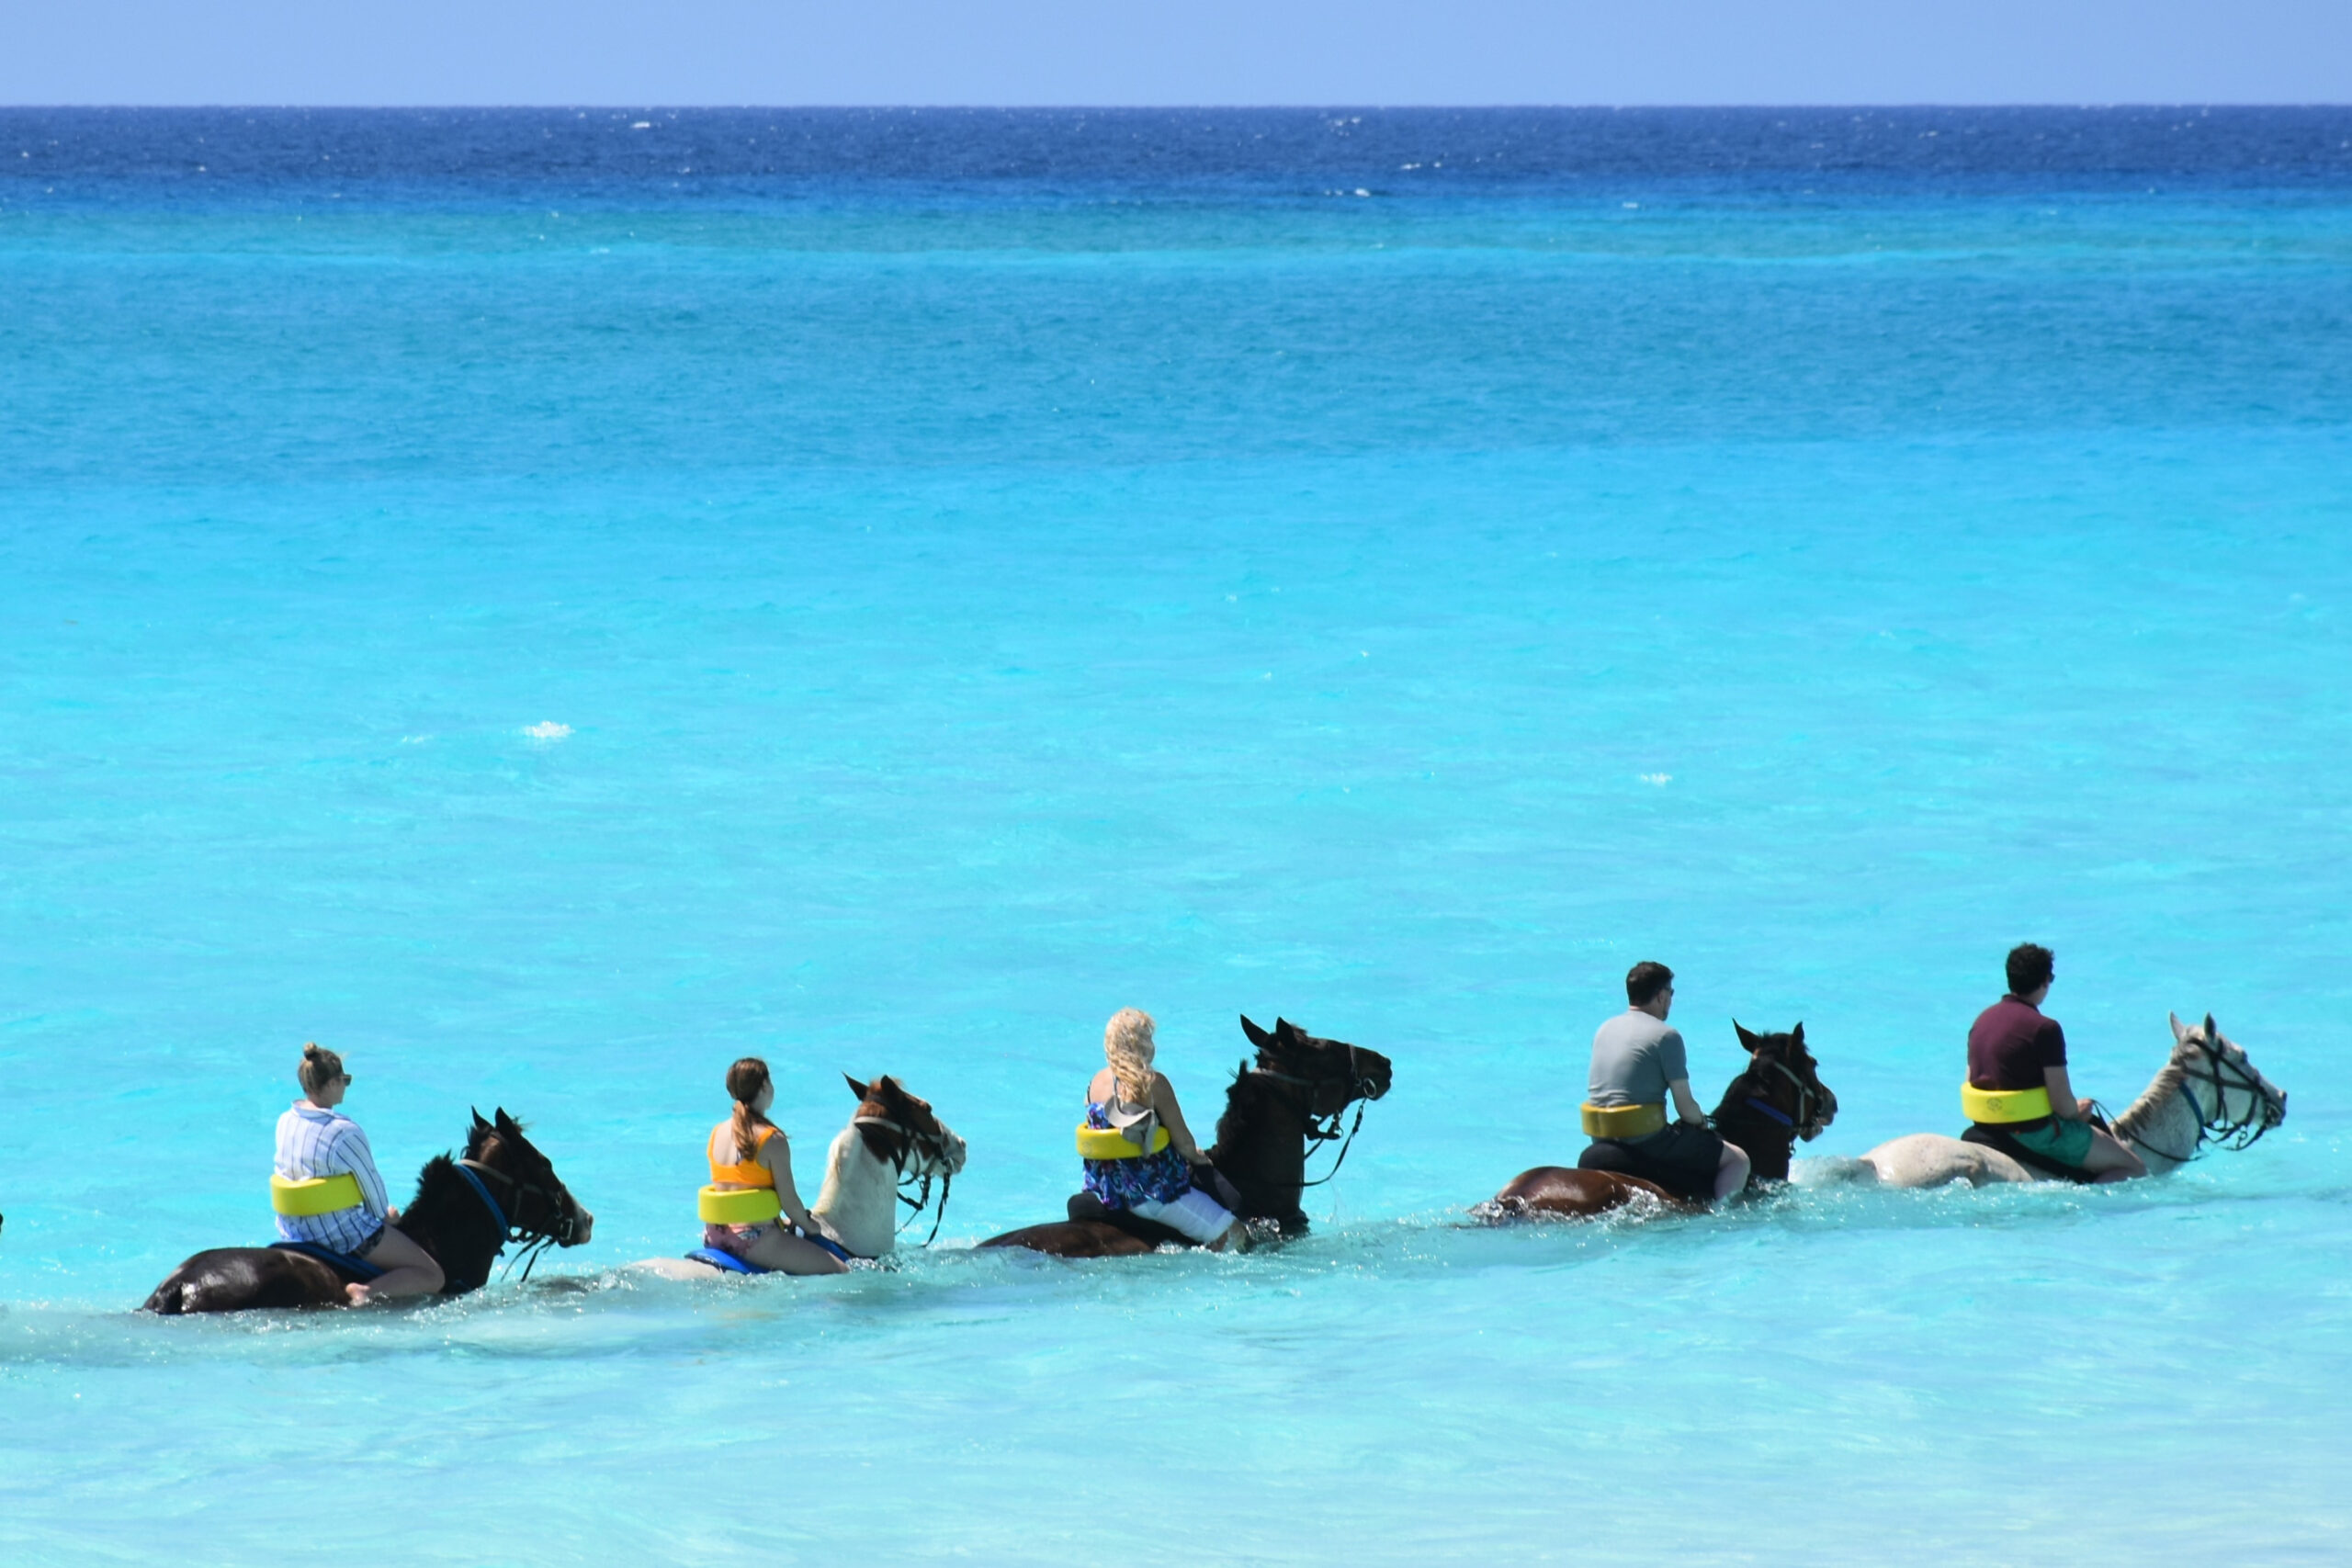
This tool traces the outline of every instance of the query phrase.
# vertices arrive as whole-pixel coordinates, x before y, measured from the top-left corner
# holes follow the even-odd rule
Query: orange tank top
[[[722,1147],[731,1150],[735,1147],[732,1119],[718,1124],[714,1130],[707,1149],[713,1184],[731,1184],[741,1187],[773,1189],[775,1185],[773,1170],[756,1162],[757,1152],[780,1130],[772,1125],[762,1125],[756,1130],[752,1158],[740,1163],[723,1164],[718,1157]]]

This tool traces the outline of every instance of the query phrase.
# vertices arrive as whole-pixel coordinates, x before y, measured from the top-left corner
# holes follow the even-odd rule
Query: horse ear
[[[494,1109],[495,1125],[498,1130],[503,1132],[519,1130],[508,1112],[501,1106]]]
[[[1802,1046],[1804,1043],[1804,1025],[1801,1021],[1794,1025],[1791,1033],[1792,1039],[1795,1044]]]
[[[478,1108],[470,1108],[473,1128],[477,1130],[487,1130],[490,1125],[480,1114]],[[2175,1026],[2177,1027],[2177,1020]]]
[[[1240,1023],[1246,1036],[1253,1045],[1261,1049],[1272,1043],[1272,1037],[1245,1015],[1240,1015]]]
[[[2219,1045],[2222,1038],[2213,1016],[2209,1011],[2205,1016],[2203,1026],[2205,1043],[2210,1046]]]
[[[1752,1055],[1762,1043],[1759,1038],[1741,1025],[1734,1019],[1734,1025],[1736,1032],[1743,1047]]]
[[[1301,1032],[1285,1019],[1278,1016],[1274,1031],[1274,1039],[1279,1043],[1286,1043],[1295,1041],[1299,1036]]]
[[[2186,1043],[2189,1036],[2190,1031],[2175,1013],[2168,1013],[2168,1021],[2177,1044]]]
[[[868,1085],[844,1071],[843,1077],[854,1097],[862,1102],[868,1096]]]

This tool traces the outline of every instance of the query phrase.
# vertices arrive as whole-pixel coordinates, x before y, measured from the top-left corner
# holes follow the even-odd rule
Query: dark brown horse
[[[1720,1134],[1749,1155],[1751,1182],[1786,1180],[1793,1141],[1816,1138],[1836,1116],[1837,1099],[1822,1082],[1804,1042],[1802,1021],[1790,1032],[1758,1036],[1735,1022],[1735,1031],[1749,1055],[1748,1066],[1732,1080],[1710,1120]],[[1592,1217],[1645,1196],[1667,1207],[1693,1212],[1707,1206],[1678,1198],[1651,1181],[1617,1172],[1542,1166],[1523,1172],[1479,1210],[1484,1218],[1505,1219],[1539,1215]]]
[[[531,1251],[550,1243],[569,1247],[590,1240],[594,1216],[572,1198],[546,1158],[525,1136],[525,1129],[501,1108],[492,1122],[473,1114],[463,1156],[436,1156],[423,1168],[414,1198],[403,1212],[398,1228],[435,1258],[445,1273],[444,1297],[469,1293],[485,1284],[492,1264],[511,1241]],[[306,1253],[273,1247],[227,1247],[202,1251],[185,1261],[151,1294],[143,1308],[166,1315],[267,1308],[343,1306],[347,1302],[344,1286],[360,1277]]]
[[[1217,1141],[1205,1152],[1228,1191],[1220,1194],[1242,1221],[1268,1223],[1284,1237],[1303,1235],[1310,1226],[1299,1205],[1309,1147],[1341,1139],[1338,1119],[1350,1104],[1380,1099],[1390,1089],[1393,1069],[1386,1056],[1340,1042],[1315,1037],[1280,1018],[1270,1034],[1244,1016],[1240,1025],[1256,1050],[1256,1063],[1241,1063],[1216,1127]],[[1104,1209],[1087,1194],[1069,1200],[1070,1219],[1018,1229],[979,1244],[989,1247],[1023,1247],[1064,1258],[1125,1256],[1152,1252],[1162,1245],[1192,1246],[1180,1233],[1134,1215]]]

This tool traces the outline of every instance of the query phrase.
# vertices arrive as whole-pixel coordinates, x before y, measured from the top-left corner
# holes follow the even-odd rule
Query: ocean
[[[323,1549],[399,1562],[2340,1562],[2352,1549],[2352,1152],[2343,1031],[2352,998],[2352,110],[980,112],[0,110],[0,1551],[12,1562],[243,1562]],[[1574,1161],[1588,1044],[1636,959],[1668,962],[1702,1101],[1743,1066],[1731,1027],[1805,1030],[1842,1111],[1808,1158],[1958,1126],[1964,1033],[2018,940],[2053,946],[2076,1086],[2120,1107],[2207,1011],[2291,1098],[2280,1130],[2162,1180],[2105,1190],[1882,1191],[1803,1183],[1716,1215],[1487,1228],[1469,1211],[1522,1168]],[[597,1221],[594,1242],[458,1302],[371,1314],[162,1321],[134,1309],[186,1254],[267,1237],[272,1128],[305,1040],[345,1054],[358,1116],[396,1190],[494,1105],[519,1114]],[[1303,1240],[1275,1251],[1069,1264],[970,1246],[1060,1212],[1103,1020],[1131,1004],[1159,1018],[1161,1064],[1203,1123],[1246,1049],[1238,1014],[1381,1050],[1396,1071]],[[843,1278],[688,1286],[625,1269],[693,1245],[703,1141],[738,1055],[769,1059],[805,1193],[851,1107],[840,1075],[896,1074],[971,1144],[936,1243]]]

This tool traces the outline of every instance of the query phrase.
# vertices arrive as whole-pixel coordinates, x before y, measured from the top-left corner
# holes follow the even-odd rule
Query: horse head
[[[1389,1059],[1381,1054],[1346,1043],[1313,1036],[1280,1017],[1271,1033],[1243,1015],[1239,1022],[1257,1053],[1256,1071],[1275,1079],[1310,1086],[1307,1112],[1315,1118],[1332,1118],[1351,1102],[1382,1099],[1391,1087],[1393,1071]]]
[[[2288,1096],[2251,1065],[2243,1048],[2223,1037],[2210,1012],[2199,1025],[2187,1025],[2176,1015],[2167,1015],[2175,1041],[2171,1065],[2180,1072],[2180,1090],[2196,1104],[2203,1125],[2199,1141],[2213,1140],[2231,1149],[2243,1149],[2284,1122]]]
[[[556,1173],[549,1159],[528,1140],[524,1125],[500,1107],[489,1122],[474,1111],[461,1166],[489,1179],[487,1188],[505,1217],[509,1239],[529,1245],[550,1241],[565,1248],[580,1245],[593,1238],[594,1213],[577,1201]]]
[[[869,1151],[879,1160],[896,1166],[903,1175],[954,1175],[963,1170],[968,1155],[966,1141],[937,1118],[929,1102],[910,1094],[897,1078],[885,1075],[864,1083],[853,1075],[843,1074],[850,1089],[860,1100],[854,1123]]]
[[[1834,1121],[1838,1106],[1834,1093],[1819,1079],[1817,1065],[1806,1046],[1802,1021],[1786,1033],[1756,1034],[1733,1021],[1738,1039],[1750,1056],[1750,1067],[1745,1076],[1748,1095],[1806,1142],[1815,1139]]]

